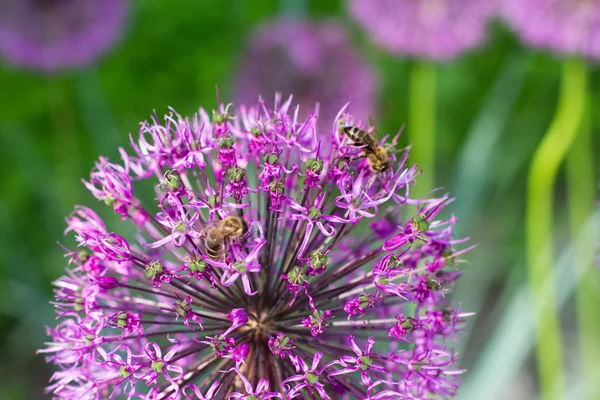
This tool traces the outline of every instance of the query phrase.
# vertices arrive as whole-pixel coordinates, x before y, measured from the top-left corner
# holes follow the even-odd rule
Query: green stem
[[[51,133],[54,138],[53,143],[53,148],[55,151],[55,158],[54,163],[56,180],[61,193],[61,210],[70,210],[72,204],[77,203],[78,195],[81,191],[77,190],[73,190],[73,183],[77,181],[80,171],[80,155],[76,123],[76,117],[73,108],[71,96],[71,88],[67,78],[63,77],[57,77],[53,83],[53,94],[50,106],[50,123]]]
[[[579,347],[581,362],[581,374],[584,390],[583,394],[585,399],[595,399],[600,398],[600,388],[597,383],[600,370],[600,348],[598,344],[598,337],[600,330],[600,315],[597,311],[597,307],[600,302],[600,277],[592,264],[584,260],[593,259],[596,243],[595,238],[587,236],[585,240],[576,242],[573,254],[573,264],[580,274],[581,278],[578,283],[575,298],[578,325]],[[568,206],[571,234],[574,238],[575,234],[594,211],[596,196],[596,181],[594,175],[594,163],[590,101],[589,93],[587,93],[587,106],[584,120],[580,130],[572,145],[566,160],[566,173],[568,192]]]
[[[434,163],[435,141],[436,101],[436,71],[434,65],[425,61],[416,61],[411,65],[409,94],[410,98],[409,123],[407,131],[409,142],[411,146],[411,162],[419,164],[423,174],[419,176],[416,188],[416,195],[421,196],[434,188],[435,180]]]
[[[560,96],[556,113],[548,130],[534,154],[528,177],[526,223],[527,261],[537,343],[537,361],[541,399],[564,399],[564,378],[559,311],[555,304],[554,285],[544,285],[545,280],[553,275],[554,256],[552,250],[553,193],[555,180],[559,168],[576,135],[583,116],[587,72],[584,63],[576,58],[564,61]]]

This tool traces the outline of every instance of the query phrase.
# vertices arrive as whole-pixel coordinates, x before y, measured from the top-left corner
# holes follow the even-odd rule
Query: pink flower
[[[350,12],[357,21],[371,36],[376,43],[391,52],[414,57],[438,60],[447,60],[458,56],[462,53],[480,45],[486,39],[486,28],[497,8],[496,0],[415,0],[348,0]]]

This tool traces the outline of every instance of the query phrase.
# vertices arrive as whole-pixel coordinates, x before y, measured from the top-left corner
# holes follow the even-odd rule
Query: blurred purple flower
[[[188,119],[171,112],[162,123],[157,117],[141,126],[130,156],[121,148],[122,165],[101,157],[85,187],[136,229],[131,241],[109,231],[97,213],[80,206],[65,220],[79,247],[76,251],[66,249],[70,265],[65,276],[55,281],[57,325],[46,329],[50,338],[42,352],[58,368],[48,389],[56,400],[143,399],[290,399],[301,397],[376,399],[452,398],[459,386],[452,347],[466,316],[451,306],[449,293],[460,274],[454,259],[467,250],[451,231],[457,218],[437,219],[450,198],[408,199],[408,187],[414,185],[418,167],[407,165],[408,154],[390,154],[390,168],[384,176],[374,173],[363,160],[347,156],[353,146],[336,127],[356,124],[353,118],[343,110],[327,125],[332,127],[320,139],[333,144],[328,151],[317,145],[315,114],[299,120],[298,109],[278,96],[272,109],[263,102],[230,110],[222,105],[210,115],[203,109]],[[224,238],[218,260],[207,256],[206,228],[235,215],[246,220],[248,230],[236,239]],[[155,186],[155,204],[143,204],[136,195],[137,179]],[[380,219],[399,221],[375,233],[366,227]],[[310,149],[297,140],[303,136]],[[415,204],[417,215],[408,215]],[[354,228],[365,221],[363,231]],[[355,203],[347,194],[355,192]]]
[[[121,36],[125,25],[128,6],[125,0],[0,0],[0,56],[14,65],[48,72],[61,69],[81,66],[91,63],[108,50]]]
[[[235,102],[248,104],[254,102],[257,93],[270,100],[274,92],[281,92],[284,96],[294,94],[294,102],[300,105],[307,112],[313,109],[316,103],[320,102],[318,132],[324,131],[328,133],[339,109],[347,102],[351,100],[350,111],[355,115],[367,115],[375,113],[377,82],[373,72],[351,45],[345,27],[333,21],[305,21],[288,18],[282,18],[263,25],[252,35],[247,48],[240,60],[233,97]]]
[[[351,14],[369,33],[377,44],[393,53],[428,59],[445,60],[453,58],[481,44],[486,39],[486,27],[496,8],[496,0],[348,0]]]
[[[600,58],[600,0],[504,0],[502,13],[507,21],[516,31],[527,45],[551,50],[559,54],[578,54],[596,59]]]

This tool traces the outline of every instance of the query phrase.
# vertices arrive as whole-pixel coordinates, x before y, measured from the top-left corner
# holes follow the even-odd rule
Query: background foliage
[[[40,399],[51,370],[35,352],[45,340],[44,325],[52,323],[51,281],[60,275],[67,264],[55,242],[63,237],[64,217],[76,203],[94,206],[96,201],[80,183],[100,154],[117,159],[117,145],[128,147],[128,136],[154,109],[161,115],[170,105],[184,115],[192,113],[201,105],[209,109],[215,105],[215,84],[226,101],[245,39],[253,28],[281,12],[277,0],[234,1],[188,0],[149,0],[134,2],[129,28],[120,44],[95,67],[52,75],[37,75],[0,64],[0,352],[0,399]],[[526,174],[531,157],[555,111],[561,62],[551,55],[524,48],[500,21],[492,25],[489,42],[478,50],[438,67],[436,167],[436,183],[449,188],[458,199],[452,209],[462,220],[458,228],[480,246],[469,254],[464,280],[455,297],[463,302],[462,311],[478,311],[463,342],[462,365],[469,370],[462,398],[534,398],[536,390],[530,330],[518,321],[527,321],[527,297],[521,297],[525,282],[524,259],[524,222]],[[394,57],[370,45],[367,37],[349,20],[342,1],[307,1],[309,18],[330,17],[345,21],[357,47],[377,72],[381,82],[377,117],[381,131],[394,131],[408,120],[408,74],[411,61]],[[572,287],[567,256],[565,277],[558,294],[564,298],[563,322],[571,390],[577,391],[576,326],[571,309]],[[556,192],[557,255],[568,245],[563,183]],[[591,75],[593,109],[600,104],[600,80],[596,70]],[[592,113],[592,132],[597,139],[600,119]],[[109,224],[116,216],[99,207]],[[485,358],[497,354],[491,369]]]

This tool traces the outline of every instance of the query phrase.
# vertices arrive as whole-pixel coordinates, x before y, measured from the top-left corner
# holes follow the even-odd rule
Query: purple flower
[[[294,102],[302,106],[303,117],[315,109],[315,104],[319,103],[318,113],[319,119],[318,130],[327,136],[331,128],[331,124],[340,108],[347,102],[351,100],[351,112],[356,115],[366,115],[375,113],[377,86],[375,75],[352,46],[344,26],[333,21],[306,21],[295,19],[284,18],[272,21],[262,26],[253,34],[241,59],[233,97],[237,103],[254,103],[257,93],[266,96],[280,90],[285,96],[294,94]],[[325,150],[331,144],[325,141],[321,144]]]
[[[235,362],[235,368],[238,369],[243,364],[245,364],[244,360],[245,360],[249,352],[249,345],[245,343],[244,343],[235,348],[233,351],[228,354],[223,356],[224,357],[233,359]]]
[[[254,390],[252,386],[246,377],[238,370],[234,370],[238,375],[238,377],[242,382],[246,393],[232,392],[228,399],[260,400],[274,398],[284,399],[283,395],[280,393],[272,392],[268,392],[269,388],[269,384],[268,380],[263,378],[259,380]]]
[[[173,390],[173,397],[176,398],[179,393],[179,386],[177,382],[184,374],[183,367],[175,364],[175,356],[179,351],[181,345],[177,340],[169,339],[169,341],[174,342],[175,346],[171,347],[167,354],[163,358],[160,346],[156,343],[151,342],[146,344],[144,349],[144,353],[136,357],[148,360],[150,363],[146,373],[141,376],[140,379],[145,379],[145,384],[151,388],[147,395],[150,398],[159,394],[159,377],[163,377],[165,381],[169,382],[170,386]]]
[[[206,393],[206,395],[202,395],[202,394],[196,385],[192,384],[187,385],[182,391],[186,399],[197,400],[213,400],[215,394],[219,388],[220,384],[220,381],[215,381],[210,387]],[[193,396],[189,395],[188,392],[189,390],[192,394],[193,392]]]
[[[559,54],[577,54],[596,59],[600,58],[600,2],[596,0],[587,1],[567,0],[504,0],[502,11],[504,17],[520,36],[527,45],[534,47],[551,50]]]
[[[275,337],[271,337],[268,342],[269,348],[273,354],[278,355],[283,359],[291,356],[292,352],[291,351],[295,348],[293,340],[283,334],[283,333],[279,332]]]
[[[83,66],[92,63],[100,56],[108,51],[121,36],[125,27],[128,6],[126,0],[19,0],[19,1],[0,1],[0,56],[15,65],[37,70],[50,72],[61,69]]]
[[[221,104],[211,114],[202,109],[189,119],[172,112],[161,123],[157,116],[141,125],[139,140],[133,142],[133,154],[121,150],[121,165],[101,157],[86,186],[134,229],[136,235],[120,236],[122,228],[107,226],[95,212],[79,205],[67,219],[66,233],[74,235],[73,250],[65,246],[69,269],[55,284],[57,326],[47,329],[50,339],[42,351],[58,368],[48,389],[56,399],[103,399],[113,397],[153,399],[254,399],[310,397],[374,399],[452,397],[459,385],[452,347],[466,315],[449,305],[450,291],[459,274],[456,258],[469,249],[451,233],[457,218],[440,219],[450,197],[409,199],[409,187],[415,183],[416,167],[407,165],[408,154],[390,154],[390,169],[383,175],[373,172],[365,162],[350,155],[357,150],[338,128],[356,122],[343,108],[329,125],[329,134],[315,132],[316,114],[302,119],[290,101],[277,102],[273,109],[260,100],[257,105],[237,109]],[[148,181],[156,195],[156,204],[142,204],[135,189]],[[320,145],[324,140],[331,144],[327,150]]]
[[[391,52],[414,57],[438,60],[447,60],[458,56],[462,53],[480,45],[486,39],[486,26],[496,10],[496,0],[368,0],[348,0],[350,12],[371,36],[376,43]]]
[[[200,317],[192,310],[192,300],[191,296],[187,296],[183,299],[171,303],[171,306],[178,316],[176,318],[182,317],[184,321],[184,325],[189,327],[193,329],[193,328],[189,321],[191,320],[199,325],[200,329],[203,329],[202,326]]]
[[[313,397],[313,391],[316,391],[322,399],[330,399],[325,389],[324,384],[319,380],[324,380],[325,378],[321,376],[326,369],[332,365],[340,363],[335,361],[317,369],[319,363],[323,356],[323,353],[318,352],[314,355],[310,369],[302,358],[298,356],[291,358],[291,362],[295,367],[298,374],[291,376],[283,381],[283,387],[287,392],[287,396],[291,399],[301,395],[300,391],[305,388],[306,388],[310,396]],[[291,383],[295,386],[289,385]]]
[[[372,382],[370,377],[367,371],[374,371],[383,373],[387,372],[385,367],[374,364],[374,359],[378,359],[378,355],[371,352],[374,342],[373,338],[369,336],[364,353],[360,350],[355,341],[353,336],[348,336],[348,342],[356,355],[356,357],[352,356],[342,356],[340,360],[343,365],[348,365],[347,367],[330,373],[330,376],[342,375],[357,371],[360,371],[362,381],[366,386],[370,386]]]
[[[344,306],[344,310],[349,314],[348,319],[352,316],[357,315],[360,317],[365,314],[366,310],[376,307],[377,304],[381,297],[377,294],[364,294],[348,302]]]

